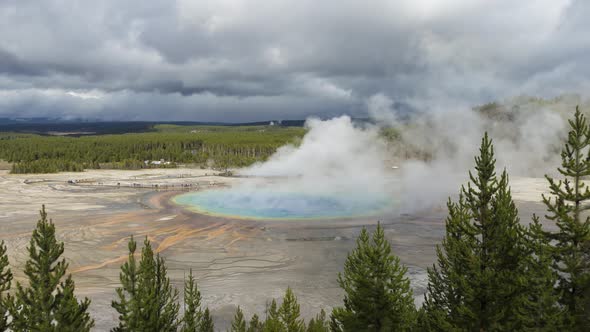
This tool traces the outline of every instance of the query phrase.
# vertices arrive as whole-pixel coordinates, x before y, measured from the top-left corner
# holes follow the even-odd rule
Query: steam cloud
[[[328,196],[341,206],[350,206],[352,197],[357,197],[357,202],[361,205],[370,206],[369,200],[383,201],[394,197],[390,183],[392,174],[388,174],[385,159],[387,155],[386,143],[379,137],[378,129],[374,126],[366,127],[356,127],[350,117],[342,116],[325,121],[313,118],[306,120],[307,133],[298,145],[287,145],[282,147],[267,161],[239,171],[243,175],[261,177],[272,177],[274,181],[255,182],[258,187],[262,186],[268,192],[294,191],[305,195],[316,196]],[[269,206],[281,206],[275,199],[257,203]],[[242,186],[241,190],[253,184],[249,183]]]
[[[303,138],[299,146],[289,145],[281,147],[267,162],[256,164],[240,173],[245,175],[281,177],[294,179],[298,189],[312,188],[316,191],[351,191],[359,188],[374,187],[382,187],[381,183],[386,166],[384,162],[386,147],[383,141],[379,138],[377,129],[355,127],[350,117],[342,116],[325,121],[314,119],[307,120],[306,125],[309,131]]]
[[[395,156],[400,166],[398,176],[402,202],[400,210],[410,211],[444,205],[447,197],[456,194],[461,184],[467,182],[467,171],[473,169],[474,157],[477,153],[484,132],[488,132],[494,143],[498,170],[505,168],[511,176],[541,176],[546,173],[551,173],[559,163],[559,152],[567,130],[565,118],[571,115],[559,111],[571,112],[573,107],[559,103],[547,106],[531,105],[530,101],[519,101],[507,101],[505,105],[493,105],[489,115],[464,107],[449,109],[427,108],[421,113],[413,115],[403,123],[396,120],[379,123],[399,130],[401,143],[392,148],[390,154]],[[383,96],[375,95],[368,102],[369,112],[376,120],[395,119],[396,109],[378,106],[395,103]]]
[[[276,181],[271,185],[311,193],[348,192],[358,194],[366,193],[388,195],[398,213],[443,206],[447,197],[456,194],[460,185],[467,180],[467,171],[473,168],[473,157],[477,154],[483,133],[487,131],[494,141],[498,170],[506,168],[511,176],[541,176],[552,171],[558,165],[560,148],[567,131],[565,118],[571,116],[572,105],[557,102],[539,106],[533,101],[512,100],[502,105],[490,105],[492,113],[485,115],[485,110],[477,111],[467,108],[446,109],[428,108],[412,105],[423,110],[406,117],[399,116],[394,101],[382,94],[377,94],[367,100],[367,110],[377,125],[355,125],[349,117],[343,116],[327,120],[309,119],[306,124],[308,131],[298,146],[288,145],[281,148],[265,163],[256,164],[238,173],[245,175],[282,177],[282,181]],[[399,133],[399,143],[387,145],[378,131],[384,127],[392,128]]]

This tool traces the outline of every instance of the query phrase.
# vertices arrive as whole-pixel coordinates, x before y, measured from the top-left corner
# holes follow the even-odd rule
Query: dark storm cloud
[[[29,75],[37,73],[37,71],[31,68],[24,63],[17,57],[13,54],[9,53],[2,49],[0,49],[0,73],[8,74],[13,75]]]
[[[585,93],[588,89],[590,42],[588,38],[590,7],[587,1],[552,0],[528,1],[417,0],[409,1],[294,1],[228,0],[206,1],[179,0],[127,1],[56,1],[3,0],[0,4],[0,116],[61,116],[117,119],[242,121],[282,118],[300,118],[309,115],[329,116],[344,113],[363,115],[366,98],[380,92],[401,103],[473,104],[523,94],[550,97],[564,92]]]

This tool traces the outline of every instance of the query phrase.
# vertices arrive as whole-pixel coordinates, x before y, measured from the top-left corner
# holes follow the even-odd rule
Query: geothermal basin
[[[195,212],[216,216],[260,220],[291,219],[295,220],[302,219],[317,219],[352,218],[376,216],[385,213],[391,205],[391,199],[382,193],[316,192],[286,190],[272,187],[254,189],[237,187],[186,193],[173,198],[173,202]]]
[[[98,331],[107,331],[114,327],[118,314],[110,305],[120,284],[120,267],[128,258],[127,244],[130,234],[141,240],[148,236],[156,252],[166,259],[169,275],[175,287],[182,291],[185,275],[191,268],[199,282],[204,304],[209,307],[220,330],[227,330],[239,304],[247,317],[264,314],[269,299],[280,299],[288,286],[293,289],[301,306],[301,313],[307,319],[313,318],[322,308],[329,312],[333,306],[342,305],[343,293],[337,282],[338,273],[342,272],[345,260],[363,227],[373,230],[377,221],[381,221],[393,251],[409,269],[409,275],[417,304],[421,303],[426,287],[426,269],[436,261],[436,246],[442,240],[447,212],[442,198],[439,207],[402,214],[408,194],[401,192],[375,193],[378,183],[370,182],[360,190],[350,188],[326,189],[325,183],[315,180],[300,186],[283,179],[259,179],[212,176],[214,170],[175,169],[113,170],[89,170],[79,173],[33,174],[10,174],[5,170],[0,173],[0,237],[7,245],[15,279],[22,282],[30,237],[41,204],[45,204],[55,224],[58,239],[65,242],[65,256],[76,284],[76,291],[79,296],[88,296],[92,301],[90,308]],[[546,179],[511,177],[512,194],[517,204],[522,222],[529,222],[532,213],[543,213],[545,208],[539,201],[546,188]],[[193,184],[192,188],[209,188],[199,192],[159,191],[144,189],[164,184],[178,188],[187,183]],[[350,214],[378,214],[383,205],[392,209],[383,215],[357,218],[335,217]],[[265,203],[263,211],[250,211],[259,201]],[[326,212],[326,205],[330,208],[329,216],[317,212],[314,207]],[[214,213],[242,217],[216,217]],[[219,190],[212,188],[211,183],[225,187]],[[381,187],[397,188],[396,183]],[[193,213],[202,208],[206,213]],[[73,179],[79,184],[67,183]]]

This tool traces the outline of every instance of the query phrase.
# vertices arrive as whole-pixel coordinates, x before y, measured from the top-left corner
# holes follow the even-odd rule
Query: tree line
[[[522,223],[511,195],[507,171],[496,174],[495,158],[492,140],[485,134],[467,185],[461,187],[458,199],[447,202],[446,234],[436,251],[437,261],[428,271],[428,284],[423,305],[419,310],[415,307],[407,269],[393,253],[380,223],[372,234],[363,228],[337,279],[344,292],[343,304],[331,310],[329,317],[323,310],[307,323],[300,315],[300,307],[292,289],[288,288],[282,300],[273,300],[261,317],[257,313],[248,320],[239,306],[229,329],[236,332],[375,331],[590,331],[590,215],[590,190],[584,181],[590,174],[590,125],[577,109],[561,155],[560,179],[547,176],[550,194],[542,196],[547,212],[545,218],[556,225],[556,232],[543,228],[540,216],[532,215],[529,224]],[[88,313],[89,299],[77,300],[74,295],[74,281],[65,275],[67,263],[59,258],[63,251],[63,244],[56,241],[54,227],[43,209],[28,249],[30,257],[24,268],[30,284],[26,288],[17,282],[15,294],[7,294],[12,278],[4,245],[0,245],[0,330],[27,331],[88,331],[94,324]],[[181,314],[178,292],[170,284],[164,259],[153,251],[147,238],[138,256],[137,244],[132,237],[129,242],[129,258],[121,268],[117,299],[111,304],[120,316],[115,331],[211,331],[215,329],[209,309],[202,304],[197,282],[190,271],[184,286],[183,309]]]
[[[305,132],[304,128],[260,127],[229,127],[223,130],[213,127],[201,126],[194,130],[190,131],[182,126],[166,126],[161,129],[157,127],[158,132],[73,137],[44,136],[29,134],[0,134],[0,159],[13,163],[11,173],[52,173],[64,171],[81,171],[85,169],[116,168],[125,169],[136,169],[150,167],[170,167],[178,163],[187,163],[213,166],[222,169],[230,167],[243,167],[266,159],[275,152],[277,148],[286,144],[296,142]],[[143,162],[162,159],[171,163],[156,165]]]

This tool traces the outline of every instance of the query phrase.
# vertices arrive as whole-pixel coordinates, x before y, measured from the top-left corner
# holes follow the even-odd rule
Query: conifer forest
[[[203,165],[212,165],[220,169],[247,166],[257,161],[264,161],[281,146],[290,143],[295,145],[305,132],[303,128],[291,127],[256,126],[242,127],[190,126],[155,125],[152,132],[74,137],[42,136],[35,134],[7,133],[0,134],[0,158],[12,164],[11,173],[35,173],[80,172],[86,169],[137,169],[153,167],[175,167],[176,163]],[[152,164],[148,162],[165,160],[165,164]]]

